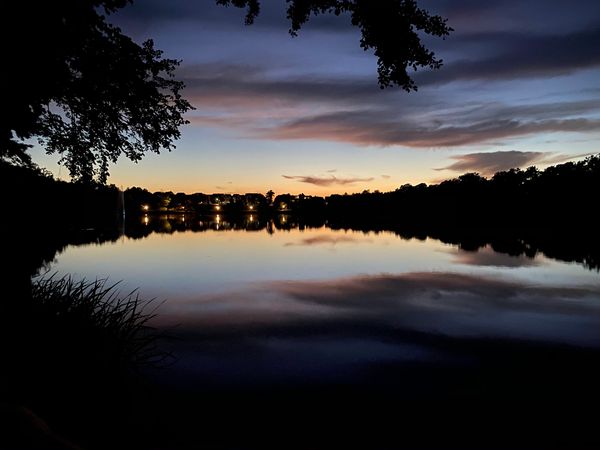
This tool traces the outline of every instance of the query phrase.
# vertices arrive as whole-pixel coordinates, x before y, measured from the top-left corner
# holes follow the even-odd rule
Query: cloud
[[[358,182],[369,182],[375,179],[372,177],[365,178],[355,177],[348,177],[344,178],[333,175],[327,176],[302,176],[282,175],[284,178],[297,181],[304,183],[320,186],[345,185],[351,185]]]
[[[531,165],[544,158],[545,154],[541,152],[509,151],[497,151],[499,152],[479,153],[475,153],[452,156],[451,158],[457,161],[448,166],[434,170],[449,170],[457,172],[478,172],[485,176],[493,175],[496,172],[508,170],[512,168],[519,168]]]
[[[385,111],[339,111],[331,113],[294,120],[273,128],[260,130],[258,136],[271,139],[303,140],[310,139],[346,142],[358,145],[372,145],[385,146],[398,145],[419,148],[446,147],[462,146],[540,133],[563,132],[600,132],[600,120],[583,118],[538,120],[524,119],[488,119],[466,124],[457,124],[434,120],[429,124],[417,124],[404,120],[395,120]]]
[[[593,50],[600,47],[600,27],[596,26],[591,28],[560,35],[539,35],[519,33],[478,33],[460,36],[455,39],[453,44],[467,48],[477,46],[486,49],[484,56],[480,58],[474,57],[457,60],[446,65],[439,71],[420,72],[416,77],[418,85],[437,84],[463,80],[495,80],[536,78],[571,74],[576,71],[600,66],[600,53]]]
[[[391,177],[390,175],[386,175],[384,174],[380,176],[384,179],[390,179]]]
[[[184,66],[178,73],[186,85],[186,97],[196,106],[205,106],[214,107],[216,101],[223,102],[220,106],[250,106],[272,104],[278,105],[321,102],[331,102],[337,104],[354,104],[361,101],[373,102],[374,97],[383,100],[390,97],[390,93],[380,90],[374,77],[345,77],[298,75],[284,77],[276,75],[277,67],[264,64],[250,65],[222,63],[208,63]]]
[[[596,117],[600,109],[600,99],[588,96],[585,100],[542,101],[519,104],[507,104],[500,101],[473,101],[460,104],[447,100],[432,91],[408,95],[395,90],[379,90],[371,77],[336,78],[301,75],[281,78],[266,66],[225,64],[187,66],[182,74],[188,85],[186,94],[200,111],[190,115],[191,122],[196,125],[228,128],[238,135],[247,138],[282,140],[324,140],[350,143],[361,146],[387,146],[398,145],[417,148],[451,147],[493,142],[503,144],[505,140],[539,133],[568,132],[587,133],[600,131],[600,120]]]
[[[578,159],[597,154],[597,152],[589,152],[587,153],[582,153],[573,155],[561,154],[547,154],[543,161],[544,164],[559,164]]]
[[[158,0],[141,0],[117,15],[130,22],[164,21],[160,36],[171,46],[176,33],[186,33],[186,43],[198,40],[199,47],[188,45],[175,47],[184,54],[167,53],[184,61],[176,75],[187,84],[184,95],[199,109],[188,116],[194,126],[224,129],[237,137],[280,140],[293,139],[326,140],[364,146],[403,146],[417,148],[440,148],[492,143],[504,145],[513,138],[555,132],[589,133],[599,131],[597,94],[576,94],[589,100],[548,102],[549,98],[564,98],[590,82],[552,81],[552,89],[561,90],[553,97],[539,94],[545,100],[517,99],[524,84],[511,83],[509,96],[504,85],[493,86],[497,93],[489,96],[486,89],[474,89],[467,94],[454,86],[438,86],[454,81],[472,82],[539,78],[567,74],[600,66],[600,27],[596,26],[600,3],[584,0],[576,9],[564,2],[554,2],[505,0],[498,2],[431,0],[427,7],[447,17],[457,30],[447,41],[432,40],[435,52],[447,62],[441,70],[416,73],[417,81],[424,89],[410,95],[394,89],[378,90],[373,57],[362,53],[351,36],[341,35],[350,29],[347,19],[326,15],[311,19],[310,24],[320,27],[312,38],[308,32],[302,39],[321,39],[324,46],[308,47],[286,36],[285,3],[264,4],[258,22],[249,29],[242,25],[244,10],[219,7],[213,3],[177,1],[168,7]],[[272,52],[255,53],[249,49],[270,46],[276,34],[286,44],[293,43],[286,54],[273,56]],[[281,31],[264,30],[264,26],[281,27]],[[222,45],[212,45],[224,36],[228,36]]]
[[[477,172],[484,176],[490,176],[500,171],[505,171],[514,168],[522,168],[536,164],[556,164],[583,157],[590,155],[590,153],[573,155],[558,154],[543,152],[519,151],[499,151],[495,152],[486,152],[457,155],[450,157],[457,162],[448,166],[435,169],[436,170],[448,170],[458,172]]]

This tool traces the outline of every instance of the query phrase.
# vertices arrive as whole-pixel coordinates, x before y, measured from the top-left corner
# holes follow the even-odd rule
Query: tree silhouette
[[[180,135],[179,127],[187,122],[182,115],[192,107],[180,94],[183,83],[172,78],[179,61],[163,58],[150,39],[139,45],[106,20],[106,16],[128,4],[132,0],[58,0],[50,2],[35,0],[31,2],[10,2],[4,5],[1,26],[3,55],[9,67],[5,72],[5,116],[0,126],[0,159],[24,165],[32,164],[26,149],[31,145],[26,141],[36,137],[48,153],[58,153],[74,180],[106,182],[110,165],[122,155],[138,162],[147,151],[157,152],[173,149],[173,143]],[[291,22],[290,33],[295,36],[312,15],[349,13],[352,22],[362,33],[360,44],[364,50],[372,49],[377,57],[379,83],[381,88],[396,85],[408,91],[418,89],[407,70],[423,67],[439,68],[442,62],[421,43],[420,33],[443,37],[451,33],[446,20],[419,8],[414,0],[289,0],[287,15]],[[216,0],[218,4],[247,8],[246,23],[251,24],[260,11],[260,0]]]
[[[29,146],[24,140],[36,137],[49,153],[58,153],[75,180],[106,182],[109,164],[124,155],[133,161],[139,161],[146,151],[158,152],[162,149],[170,150],[180,134],[179,127],[187,121],[181,116],[192,107],[180,94],[184,84],[173,79],[173,73],[178,64],[176,60],[162,58],[161,52],[155,49],[150,39],[139,46],[116,27],[107,23],[105,16],[128,4],[127,0],[58,0],[50,2],[9,2],[4,8],[2,19],[2,53],[11,66],[5,72],[5,104],[8,110],[0,126],[0,158],[22,164],[31,163],[26,151]]]
[[[435,57],[434,53],[421,43],[420,33],[445,38],[453,29],[447,25],[447,20],[437,15],[431,15],[426,10],[419,8],[416,0],[288,0],[287,17],[291,22],[290,33],[295,36],[312,15],[333,14],[337,16],[347,12],[350,16],[352,25],[358,27],[362,34],[360,45],[365,51],[372,49],[378,60],[378,76],[380,87],[398,86],[407,91],[417,90],[417,86],[409,74],[408,69],[428,68],[437,69],[441,67],[443,61]],[[243,8],[247,8],[246,24],[252,24],[260,11],[260,0],[217,0],[218,4]]]
[[[268,205],[272,205],[274,199],[275,193],[273,190],[269,190],[265,195],[266,200]]]

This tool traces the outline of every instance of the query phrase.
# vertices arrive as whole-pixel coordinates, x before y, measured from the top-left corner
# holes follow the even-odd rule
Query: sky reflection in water
[[[154,233],[142,239],[125,238],[115,243],[70,247],[56,258],[51,270],[86,278],[109,277],[113,280],[123,279],[123,290],[139,287],[143,297],[166,299],[154,324],[168,328],[178,325],[172,332],[183,339],[175,343],[177,378],[189,380],[205,379],[220,383],[236,383],[243,372],[243,382],[263,382],[353,380],[374,365],[409,362],[436,362],[464,360],[465,355],[434,343],[431,339],[473,339],[520,340],[540,343],[600,347],[600,274],[576,264],[560,262],[539,255],[532,259],[496,253],[488,245],[477,252],[467,252],[435,240],[404,240],[391,233],[368,233],[309,228],[301,230],[250,231],[238,230],[194,232],[188,231],[165,234]]]

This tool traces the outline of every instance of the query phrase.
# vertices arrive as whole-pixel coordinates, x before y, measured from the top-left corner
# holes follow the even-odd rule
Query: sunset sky
[[[261,14],[253,26],[244,26],[244,10],[216,6],[213,0],[138,0],[110,18],[138,42],[151,37],[167,57],[183,60],[178,75],[187,85],[184,94],[197,109],[187,115],[191,123],[184,128],[175,152],[149,155],[137,165],[123,159],[111,169],[110,183],[126,187],[135,185],[150,189],[192,192],[286,192],[324,195],[336,192],[357,192],[365,189],[389,191],[405,183],[434,182],[473,170],[485,175],[515,166],[544,166],[600,152],[600,6],[599,0],[496,0],[420,0],[419,5],[446,18],[455,30],[447,40],[431,40],[431,46],[446,63],[440,71],[416,73],[419,92],[407,93],[398,88],[381,90],[377,85],[376,58],[359,47],[360,32],[349,24],[349,17],[322,16],[312,19],[296,39],[288,35],[284,0],[263,0]],[[67,178],[67,169],[56,166],[56,158],[45,156],[40,149],[32,150],[36,160],[62,178]]]

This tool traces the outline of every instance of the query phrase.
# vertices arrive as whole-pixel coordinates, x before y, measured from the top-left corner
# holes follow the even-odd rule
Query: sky
[[[348,16],[320,16],[312,19],[295,38],[288,34],[284,0],[263,0],[261,13],[253,25],[244,26],[244,10],[217,6],[213,0],[136,0],[109,19],[139,43],[151,37],[165,56],[183,61],[176,75],[186,83],[184,95],[194,107],[174,151],[148,155],[137,165],[123,158],[111,170],[109,182],[123,187],[140,186],[152,191],[241,193],[274,191],[315,195],[373,190],[390,191],[406,183],[434,183],[470,171],[486,176],[513,167],[544,167],[600,152],[600,3],[596,0],[419,0],[419,6],[447,18],[454,31],[446,40],[426,38],[426,42],[445,63],[439,71],[419,71],[413,75],[420,89],[410,94],[398,88],[378,88],[375,55],[359,47],[360,32],[351,26]],[[68,171],[56,165],[56,158],[35,147],[33,158],[64,180]]]

